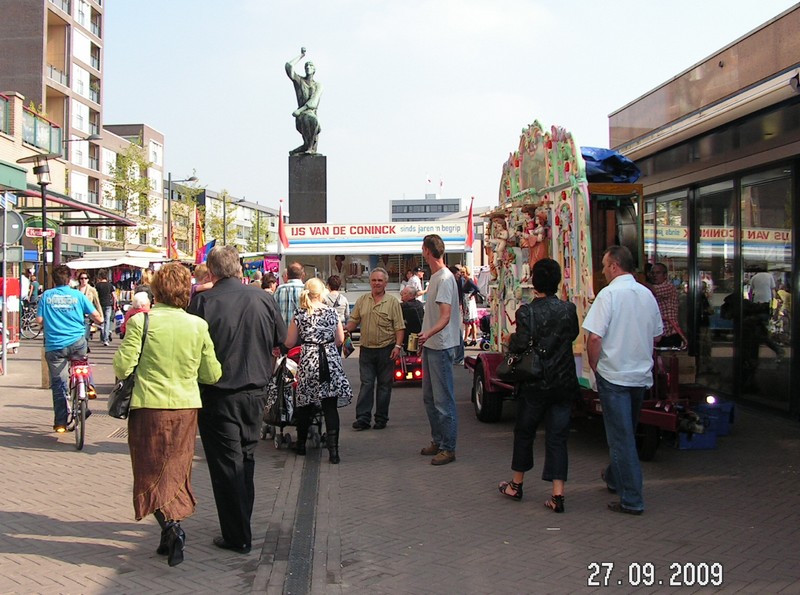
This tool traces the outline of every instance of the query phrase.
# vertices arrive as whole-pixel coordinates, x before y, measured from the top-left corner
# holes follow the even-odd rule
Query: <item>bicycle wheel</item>
[[[76,450],[82,450],[85,438],[86,407],[86,403],[84,399],[79,398],[78,392],[81,388],[86,386],[80,381],[73,390],[73,415]]]
[[[22,320],[20,331],[23,337],[27,339],[33,339],[37,338],[40,334],[42,329],[40,324],[37,321],[35,317],[27,317]]]

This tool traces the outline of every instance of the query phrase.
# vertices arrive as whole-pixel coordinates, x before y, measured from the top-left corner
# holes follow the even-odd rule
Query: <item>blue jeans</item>
[[[54,426],[66,426],[68,415],[68,406],[67,402],[69,389],[69,362],[82,359],[87,355],[87,342],[83,337],[74,343],[62,349],[45,352],[45,358],[49,369],[54,411]]]
[[[569,436],[572,407],[570,401],[564,399],[562,389],[538,391],[522,385],[517,403],[517,418],[514,430],[513,455],[511,467],[513,471],[526,472],[534,467],[533,450],[537,429],[541,422],[545,422],[545,454],[542,479],[546,481],[567,480],[568,465],[567,441]]]
[[[375,403],[375,413],[374,418],[376,423],[388,423],[388,415],[393,379],[394,361],[390,357],[394,344],[381,348],[360,348],[359,363],[360,378],[361,384],[356,406],[356,420],[362,422],[371,423],[373,403]]]
[[[113,306],[103,306],[103,313],[104,319],[101,328],[101,341],[105,343],[110,342],[112,329],[113,329],[114,317],[114,310]]]
[[[454,348],[455,352],[454,359],[454,364],[463,365],[464,361],[465,353],[465,344],[463,336],[463,332],[460,339],[460,342],[458,346]]]
[[[620,496],[620,504],[627,509],[644,510],[643,489],[643,478],[635,441],[635,433],[646,388],[642,386],[638,387],[630,387],[612,384],[596,373],[597,387],[603,411],[603,417],[607,440],[609,447],[610,463],[605,472],[605,479],[609,488],[615,489]]]
[[[453,376],[453,366],[457,347],[438,350],[423,347],[422,354],[423,376],[422,386],[423,400],[430,425],[432,441],[442,450],[454,452],[456,447],[457,435],[457,415],[454,391]]]

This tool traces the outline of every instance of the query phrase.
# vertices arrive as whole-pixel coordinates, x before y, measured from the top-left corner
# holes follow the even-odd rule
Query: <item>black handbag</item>
[[[108,412],[109,416],[119,419],[127,419],[129,414],[132,395],[135,383],[135,377],[145,342],[148,328],[149,319],[148,312],[144,312],[145,320],[142,335],[142,344],[137,365],[128,377],[118,381],[108,397]]]
[[[497,375],[502,381],[510,383],[518,383],[543,380],[545,373],[542,350],[538,346],[533,336],[529,342],[526,350],[521,353],[507,353],[497,369]],[[530,328],[533,333],[535,319],[532,307],[530,311],[531,323]]]

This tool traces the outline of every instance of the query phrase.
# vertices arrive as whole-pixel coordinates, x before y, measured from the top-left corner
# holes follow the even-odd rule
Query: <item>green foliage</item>
[[[230,196],[227,190],[223,189],[215,200],[218,204],[218,208],[210,209],[206,205],[205,214],[205,220],[206,240],[216,239],[218,247],[226,243],[232,245],[236,243],[237,234],[236,219],[236,213],[239,206],[235,203],[230,201]]]
[[[266,251],[266,248],[271,238],[269,230],[269,218],[264,214],[260,214],[260,223],[258,224],[254,220],[250,237],[247,239],[246,250],[250,252]]]

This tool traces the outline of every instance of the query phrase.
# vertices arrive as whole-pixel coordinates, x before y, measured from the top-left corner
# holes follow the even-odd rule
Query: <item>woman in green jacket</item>
[[[174,566],[182,562],[185,536],[179,522],[194,512],[196,502],[190,482],[197,429],[197,417],[201,402],[198,383],[215,384],[223,374],[205,321],[184,311],[189,302],[191,275],[185,267],[177,263],[164,265],[155,275],[151,286],[156,303],[148,314],[138,313],[128,321],[124,339],[113,359],[115,374],[124,379],[136,368],[136,379],[128,422],[129,444],[134,477],[133,500],[136,519],[140,520],[149,514],[154,514],[162,530],[158,554],[167,555],[169,565]],[[149,316],[145,342],[142,347],[142,334],[146,320]]]

